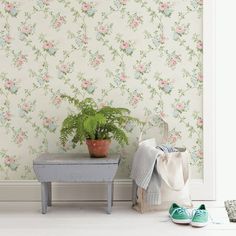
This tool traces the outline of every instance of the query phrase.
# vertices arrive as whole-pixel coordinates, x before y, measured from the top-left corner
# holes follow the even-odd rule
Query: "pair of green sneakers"
[[[208,223],[208,212],[204,204],[200,205],[200,207],[194,210],[193,211],[191,215],[188,210],[180,206],[175,203],[173,203],[170,208],[169,210],[169,214],[171,219],[174,223],[181,224],[190,224],[194,227],[203,227],[207,225]]]

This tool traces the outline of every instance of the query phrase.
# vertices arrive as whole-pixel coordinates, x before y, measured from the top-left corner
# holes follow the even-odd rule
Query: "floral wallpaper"
[[[86,146],[78,146],[74,151],[70,142],[64,147],[60,146],[59,137],[61,123],[68,113],[75,111],[72,106],[60,98],[60,94],[64,93],[82,99],[86,97],[94,97],[101,107],[106,104],[128,108],[132,111],[132,115],[149,122],[145,128],[145,136],[155,136],[159,141],[164,134],[158,117],[162,117],[169,123],[168,143],[178,146],[186,146],[191,153],[192,174],[194,178],[201,178],[203,166],[202,135],[203,122],[202,115],[202,87],[203,83],[202,68],[202,52],[203,48],[202,35],[202,0],[48,0],[0,0],[0,7],[0,166],[0,179],[33,179],[32,162],[41,152],[86,152]],[[111,152],[120,153],[122,160],[117,178],[128,178],[133,154],[137,146],[137,140],[140,130],[128,123],[127,130],[131,130],[129,146],[121,147],[114,143]]]

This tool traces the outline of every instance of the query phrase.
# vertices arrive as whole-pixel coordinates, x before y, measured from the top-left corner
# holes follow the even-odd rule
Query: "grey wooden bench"
[[[47,210],[47,206],[52,206],[52,192],[51,183],[54,182],[103,182],[107,184],[107,213],[110,214],[113,203],[113,180],[117,171],[120,160],[119,155],[111,155],[105,158],[90,158],[88,154],[70,154],[46,153],[41,155],[33,161],[33,168],[35,172],[37,178],[41,184],[41,192],[42,214],[46,214]]]

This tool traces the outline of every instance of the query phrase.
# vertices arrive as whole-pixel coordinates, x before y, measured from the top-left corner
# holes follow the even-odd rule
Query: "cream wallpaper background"
[[[202,114],[202,86],[203,82],[202,71],[202,0],[98,0],[92,1],[70,0],[20,0],[10,1],[0,0],[0,145],[0,179],[33,179],[32,164],[33,159],[43,152],[74,152],[87,151],[85,146],[79,146],[73,151],[70,142],[64,149],[59,142],[59,134],[61,122],[73,108],[66,102],[61,100],[60,94],[65,93],[81,99],[87,97],[94,97],[101,106],[105,104],[130,108],[133,115],[143,120],[148,120],[151,128],[146,131],[146,136],[154,135],[159,141],[163,134],[158,120],[159,116],[163,117],[169,124],[168,142],[174,145],[187,147],[191,153],[192,172],[193,178],[201,178],[203,169],[202,132],[203,123]],[[121,167],[118,174],[118,178],[127,178],[129,174],[132,155],[137,145],[137,137],[140,131],[135,127],[127,126],[127,130],[131,130],[129,146],[121,148],[114,143],[111,152],[119,152],[122,157]]]

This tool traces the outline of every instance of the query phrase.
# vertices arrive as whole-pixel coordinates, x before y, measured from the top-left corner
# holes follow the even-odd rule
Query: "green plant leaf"
[[[77,124],[76,120],[76,116],[74,115],[70,115],[63,121],[62,126],[60,133],[60,140],[63,146],[64,146],[69,137],[70,136],[74,133],[74,129],[75,129]]]
[[[77,107],[78,111],[77,115],[69,115],[63,122],[61,130],[61,134],[60,138],[63,145],[67,142],[71,135],[72,137],[73,148],[78,143],[82,144],[86,139],[114,139],[121,145],[128,144],[128,139],[126,134],[127,130],[124,130],[125,126],[128,122],[133,122],[139,125],[144,123],[135,118],[129,115],[130,113],[129,109],[125,108],[106,106],[99,109],[95,101],[91,98],[87,98],[81,101],[75,98],[65,95],[61,96]]]

